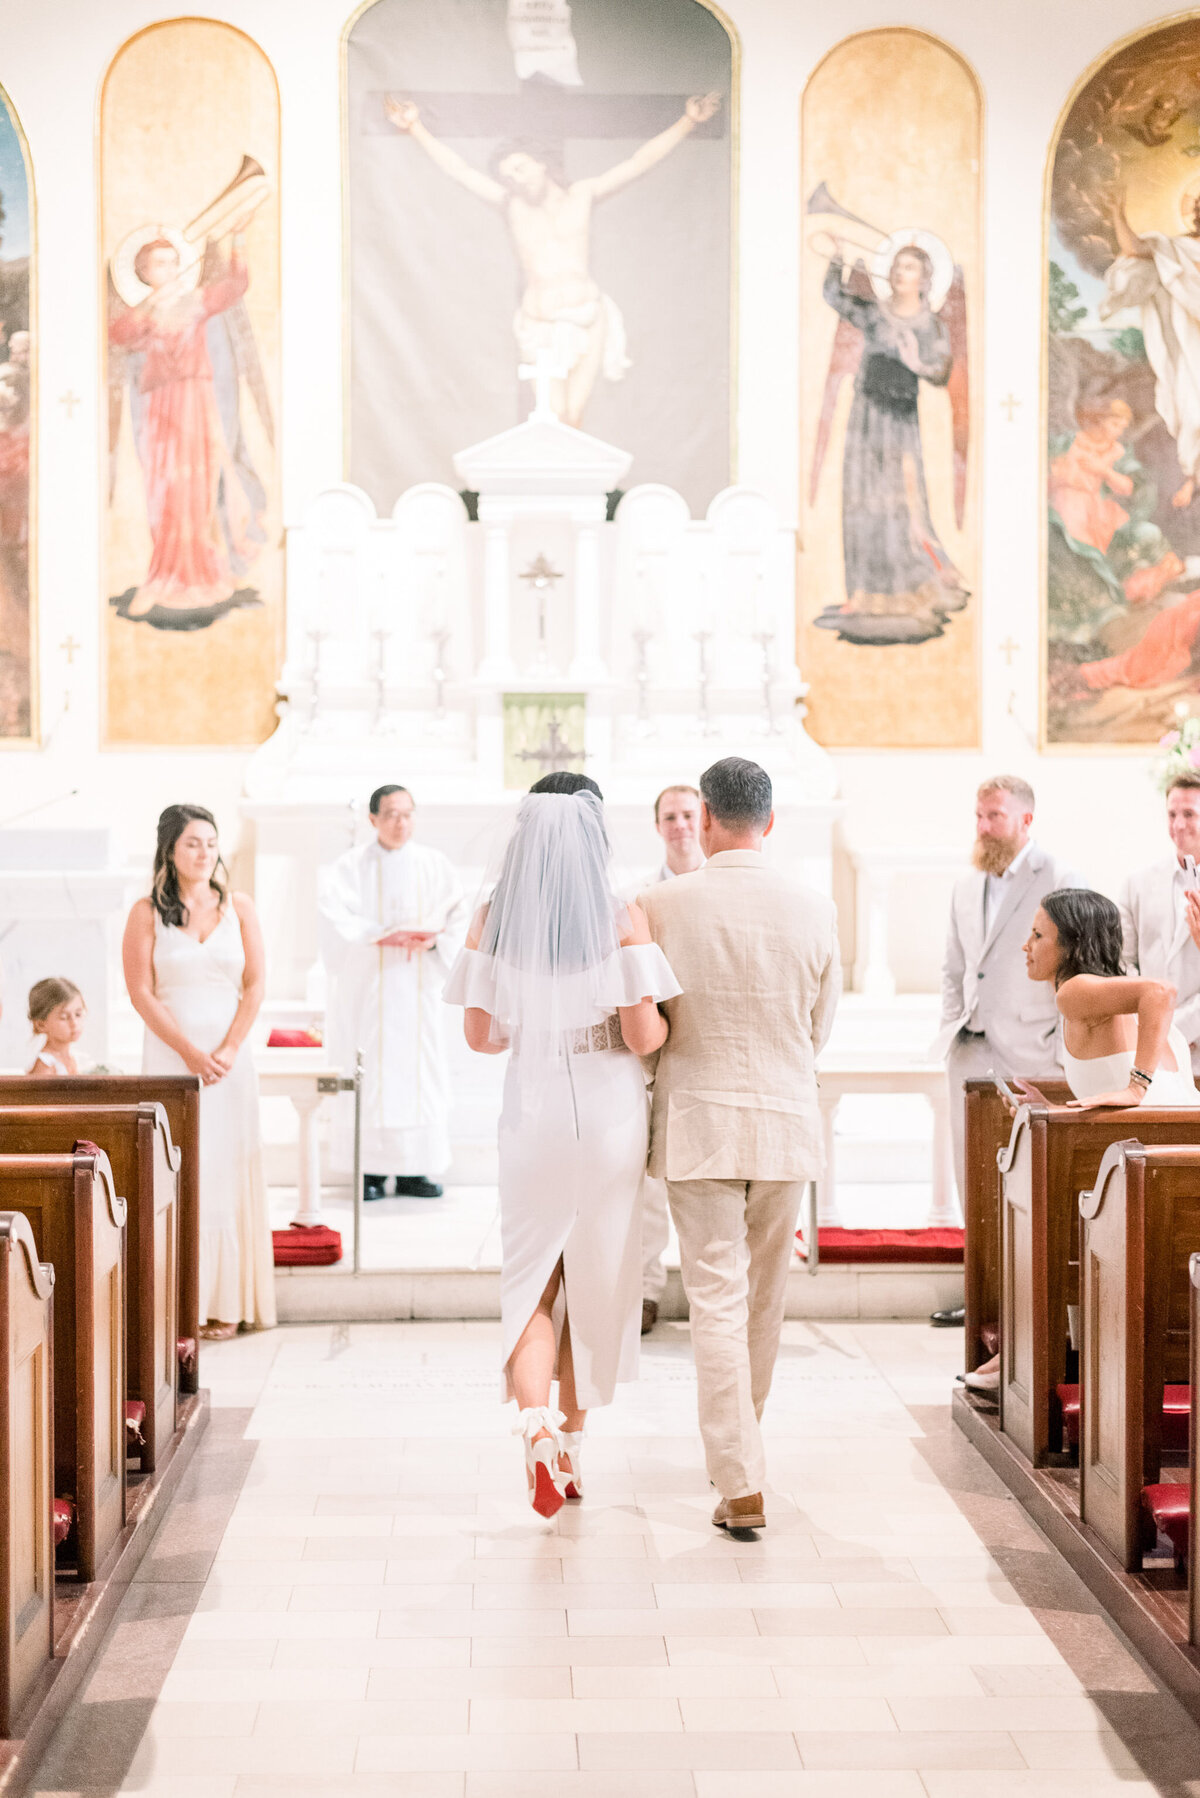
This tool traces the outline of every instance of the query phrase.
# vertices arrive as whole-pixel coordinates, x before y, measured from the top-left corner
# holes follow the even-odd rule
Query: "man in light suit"
[[[983,782],[977,793],[974,871],[960,879],[954,888],[942,975],[942,1021],[931,1055],[947,1062],[956,1176],[961,1201],[964,1190],[964,1080],[994,1072],[1005,1077],[1052,1077],[1059,1072],[1057,1045],[1058,1019],[1052,986],[1029,981],[1022,952],[1038,907],[1048,891],[1085,884],[1077,872],[1031,839],[1035,800],[1032,788],[1019,776],[1001,775]],[[961,1316],[935,1313],[935,1319],[961,1322]]]
[[[665,1005],[671,1028],[655,1070],[649,1169],[665,1180],[678,1236],[697,1375],[700,1423],[709,1474],[720,1496],[713,1524],[737,1532],[764,1527],[765,1464],[759,1425],[777,1354],[803,1185],[822,1170],[822,1142],[814,1062],[832,1027],[841,981],[834,904],[763,860],[762,843],[774,824],[771,781],[758,764],[731,756],[701,776],[701,846],[708,859],[702,869],[655,886],[640,896],[654,938],[666,954],[684,991]]]
[[[1200,930],[1200,896],[1194,864],[1200,861],[1200,773],[1180,773],[1167,792],[1167,823],[1173,854],[1130,875],[1120,898],[1124,957],[1128,970],[1174,985],[1178,994],[1174,1022],[1191,1046],[1193,1072],[1200,1072],[1200,954],[1188,923]]]

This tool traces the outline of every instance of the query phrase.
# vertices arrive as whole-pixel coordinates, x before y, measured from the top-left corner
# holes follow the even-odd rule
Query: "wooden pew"
[[[21,1210],[29,1219],[39,1258],[55,1268],[54,1343],[54,1449],[56,1493],[75,1499],[79,1577],[85,1582],[93,1581],[124,1526],[126,1515],[124,1313],[125,1301],[124,1256],[125,1202],[116,1194],[106,1156],[79,1153],[74,1155],[0,1156],[0,1210]]]
[[[0,1461],[0,1735],[7,1737],[53,1657],[54,1554],[51,1519],[53,1488],[53,1268],[40,1264],[31,1227],[21,1212],[0,1212]]]
[[[93,1075],[89,1076],[32,1078],[21,1076],[0,1076],[0,1107],[25,1106],[77,1106],[150,1103],[160,1104],[166,1113],[170,1135],[182,1158],[179,1173],[178,1261],[179,1281],[177,1308],[179,1336],[192,1344],[191,1363],[180,1366],[179,1389],[186,1394],[199,1390],[199,1116],[200,1082],[196,1076]]]
[[[178,1380],[178,1196],[180,1154],[171,1137],[164,1108],[155,1102],[130,1105],[71,1105],[0,1107],[0,1154],[71,1153],[79,1140],[95,1142],[108,1157],[117,1191],[126,1201],[126,1365],[129,1397],[145,1405],[140,1456],[142,1472],[154,1471],[176,1428],[176,1391]]]
[[[1134,1134],[1143,1144],[1200,1144],[1200,1110],[1139,1107],[1132,1110],[1083,1112],[1041,1101],[1022,1104],[1013,1120],[1009,1142],[1001,1155],[1001,1348],[1000,1421],[1002,1431],[1036,1467],[1044,1464],[1062,1439],[1056,1389],[1066,1378],[1068,1305],[1076,1302],[1078,1290],[1078,1194],[1094,1185],[1106,1148]]]
[[[1190,1376],[1191,1256],[1200,1251],[1200,1147],[1144,1146],[1140,1140],[1113,1143],[1105,1152],[1094,1187],[1080,1195],[1081,1379],[1080,1516],[1129,1572],[1141,1567],[1143,1535],[1142,1492],[1159,1481],[1162,1469],[1164,1387],[1186,1385]]]

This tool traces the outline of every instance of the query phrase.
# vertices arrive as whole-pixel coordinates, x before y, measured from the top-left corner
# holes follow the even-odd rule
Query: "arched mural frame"
[[[27,750],[41,747],[42,728],[39,579],[39,464],[40,430],[39,404],[40,332],[38,326],[38,207],[33,155],[19,112],[6,87],[0,85],[0,101],[10,122],[22,158],[26,186],[29,236],[27,306],[29,323],[30,351],[26,569],[29,730],[21,735],[0,733],[0,750]]]
[[[1043,506],[1048,502],[1051,465],[1049,441],[1051,417],[1051,332],[1049,326],[1055,167],[1065,128],[1078,101],[1094,78],[1131,46],[1187,24],[1195,24],[1200,35],[1200,9],[1192,7],[1151,20],[1111,41],[1090,60],[1074,81],[1054,120],[1043,165],[1040,245],[1042,266],[1039,323],[1039,493]],[[1152,734],[1140,740],[1104,741],[1050,735],[1051,680],[1050,659],[1050,520],[1043,511],[1039,528],[1038,561],[1038,749],[1049,756],[1071,755],[1143,757],[1156,745]],[[1200,711],[1200,686],[1195,710]]]
[[[278,75],[270,55],[251,33],[223,18],[187,13],[153,20],[124,37],[109,57],[98,85],[96,107],[96,166],[98,309],[101,396],[98,446],[102,477],[99,488],[101,641],[100,678],[101,747],[138,751],[193,747],[252,748],[272,734],[277,724],[275,683],[281,665],[286,621],[286,585],[283,543],[282,472],[282,102]],[[245,683],[241,713],[254,721],[182,738],[151,730],[147,735],[114,734],[110,647],[108,543],[110,459],[110,368],[106,164],[106,108],[113,79],[124,58],[140,43],[182,26],[202,26],[246,47],[267,79],[273,109],[268,148],[273,167],[266,172],[273,225],[268,263],[272,329],[270,352],[259,372],[270,403],[270,474],[266,481],[259,558],[254,576],[270,589],[260,608],[265,624],[251,650],[260,666],[254,684]],[[247,665],[239,641],[222,641],[208,629],[183,627],[179,634],[161,633],[167,644],[198,638],[209,650],[205,677],[210,687],[220,690],[225,669]],[[224,608],[216,608],[211,624],[224,619]],[[159,714],[170,714],[170,705],[162,705]],[[230,613],[244,620],[250,613]]]
[[[725,32],[730,48],[730,166],[728,230],[730,251],[729,322],[729,406],[728,411],[729,483],[738,479],[740,370],[739,357],[740,309],[740,261],[741,91],[742,48],[740,35],[731,16],[714,0],[691,0],[692,4],[711,15]],[[339,37],[339,111],[341,199],[342,409],[342,479],[352,482],[353,314],[351,241],[350,141],[350,84],[349,61],[352,33],[361,20],[384,0],[361,0],[344,22]]]
[[[808,328],[816,314],[808,292],[810,260],[804,234],[813,183],[826,179],[809,166],[806,109],[821,74],[836,57],[871,40],[906,38],[937,51],[960,71],[969,88],[973,109],[971,122],[973,198],[967,212],[971,231],[972,273],[963,328],[968,372],[965,402],[967,445],[959,540],[966,526],[969,586],[966,607],[932,616],[927,639],[844,641],[830,615],[838,608],[825,601],[823,627],[849,655],[883,656],[880,668],[894,675],[897,689],[911,692],[913,673],[902,670],[898,659],[920,654],[926,643],[953,642],[953,633],[969,620],[970,654],[962,658],[963,667],[940,670],[944,721],[939,740],[919,740],[902,720],[889,726],[869,704],[857,718],[852,707],[827,736],[822,733],[819,704],[810,703],[812,733],[840,753],[894,749],[931,753],[979,749],[982,741],[983,604],[982,533],[983,518],[985,305],[986,301],[985,162],[987,90],[970,58],[957,46],[935,32],[904,24],[882,24],[848,34],[829,46],[807,74],[798,101],[798,145],[800,199],[797,326],[800,338],[797,401],[800,536],[798,540],[797,635],[800,663],[809,682],[823,674],[830,687],[842,690],[856,667],[842,657],[843,673],[821,647],[812,655],[815,616],[809,617],[808,595],[816,580],[806,563],[806,544],[812,540],[814,461],[820,462],[815,440],[825,404],[815,410],[806,389],[812,371],[806,362]],[[970,727],[960,730],[951,715],[964,672],[973,684]],[[842,448],[821,427],[822,484],[831,481],[830,456]],[[836,666],[821,671],[818,660],[822,656]]]

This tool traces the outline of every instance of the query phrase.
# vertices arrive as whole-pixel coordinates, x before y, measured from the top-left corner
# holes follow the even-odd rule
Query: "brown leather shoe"
[[[644,1299],[642,1307],[641,1336],[645,1336],[651,1332],[658,1319],[659,1309],[658,1302],[650,1299]]]
[[[712,1520],[715,1527],[731,1531],[765,1529],[765,1516],[761,1492],[737,1498],[723,1498],[713,1513]]]

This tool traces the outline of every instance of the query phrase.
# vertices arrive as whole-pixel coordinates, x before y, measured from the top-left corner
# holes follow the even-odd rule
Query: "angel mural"
[[[1175,704],[1200,688],[1200,181],[1200,21],[1192,18],[1152,31],[1117,51],[1078,91],[1065,120],[1053,157],[1048,311],[1049,449],[1047,588],[1047,737],[1054,742],[1152,743],[1172,723]]]
[[[197,630],[237,607],[261,604],[260,593],[246,580],[265,541],[266,486],[250,457],[241,420],[242,387],[249,389],[269,445],[274,443],[269,394],[244,297],[250,284],[242,233],[272,190],[260,163],[246,156],[234,181],[183,230],[153,222],[134,229],[119,244],[109,264],[109,406],[110,498],[115,479],[124,395],[128,391],[133,437],[143,483],[151,549],[147,569],[140,583],[109,599],[120,616],[162,629]]]
[[[830,244],[822,298],[839,315],[811,463],[809,502],[814,505],[842,382],[852,377],[854,386],[842,457],[842,522],[845,599],[821,612],[813,622],[848,643],[879,646],[921,643],[944,633],[949,616],[967,606],[969,590],[936,531],[930,512],[918,402],[921,382],[948,389],[953,422],[955,520],[961,531],[966,503],[969,420],[966,308],[963,275],[942,238],[910,226],[886,234],[868,226],[878,240],[869,250],[833,229],[816,233]],[[810,197],[806,211],[866,224],[837,204],[822,181]]]

